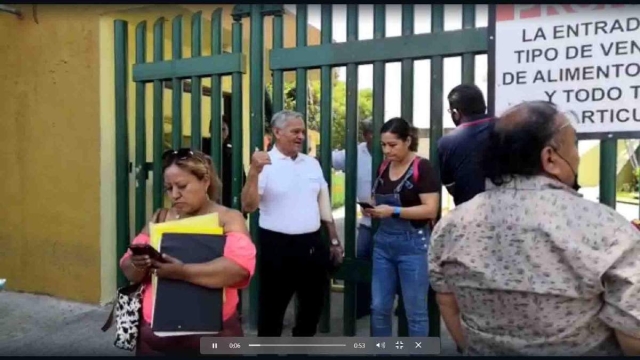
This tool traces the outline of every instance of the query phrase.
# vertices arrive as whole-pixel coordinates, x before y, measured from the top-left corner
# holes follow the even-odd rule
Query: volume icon
[[[376,347],[384,349],[385,347],[385,342],[381,342],[383,343],[378,343],[377,342]]]

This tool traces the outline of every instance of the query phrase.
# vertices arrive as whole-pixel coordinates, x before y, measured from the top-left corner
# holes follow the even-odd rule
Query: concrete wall
[[[0,13],[0,70],[0,107],[2,111],[2,128],[0,142],[3,146],[0,157],[4,169],[0,181],[0,197],[4,200],[0,210],[0,277],[7,278],[7,289],[47,294],[80,301],[97,302],[100,297],[100,127],[98,25],[98,8],[88,6],[38,6],[38,25],[31,17],[31,5],[13,5],[26,13],[23,21],[8,13]]]

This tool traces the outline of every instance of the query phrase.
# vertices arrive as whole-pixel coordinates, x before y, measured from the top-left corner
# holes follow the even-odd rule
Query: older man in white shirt
[[[268,152],[256,151],[253,155],[247,181],[242,191],[242,203],[244,211],[253,212],[259,208],[259,247],[260,265],[258,269],[261,279],[259,297],[261,310],[258,317],[258,337],[276,337],[281,336],[285,311],[292,297],[296,293],[299,307],[292,335],[306,337],[315,335],[324,303],[324,294],[329,284],[329,270],[333,264],[341,260],[343,252],[330,211],[330,203],[322,207],[328,196],[328,185],[317,160],[301,152],[306,130],[302,115],[292,111],[282,111],[274,114],[271,124],[276,145]],[[331,240],[328,244],[321,235],[321,224],[326,225]]]
[[[360,143],[357,148],[357,202],[371,202],[372,150],[373,131],[371,119],[365,119],[360,124],[361,131],[364,142]],[[360,219],[357,233],[356,246],[356,257],[362,259],[371,260],[373,248],[371,226],[371,218],[364,216]],[[358,283],[356,290],[356,297],[357,301],[356,310],[356,317],[359,318],[369,315],[371,302],[371,285],[367,283]],[[336,150],[332,152],[332,167],[337,170],[346,171],[346,150]]]

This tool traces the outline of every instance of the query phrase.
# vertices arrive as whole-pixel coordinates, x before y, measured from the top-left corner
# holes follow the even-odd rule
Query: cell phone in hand
[[[150,259],[158,261],[163,261],[161,253],[159,252],[149,244],[133,244],[128,247],[134,255],[138,256],[145,255],[149,256]]]
[[[366,202],[357,202],[362,208],[367,209],[372,209],[375,207],[371,204]]]

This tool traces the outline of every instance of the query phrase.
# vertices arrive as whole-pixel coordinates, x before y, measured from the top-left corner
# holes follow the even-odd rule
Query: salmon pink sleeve
[[[131,244],[148,244],[150,243],[150,239],[149,235],[141,233],[140,234],[136,236],[133,240]],[[122,257],[120,260],[120,265],[121,267],[124,261],[124,260],[128,258],[132,255],[131,250],[127,249],[127,251]]]
[[[224,250],[224,257],[233,261],[248,271],[249,275],[245,280],[233,286],[235,288],[241,289],[248,286],[255,270],[256,258],[256,250],[255,246],[251,240],[246,234],[238,232],[231,232],[226,234],[226,242]]]

